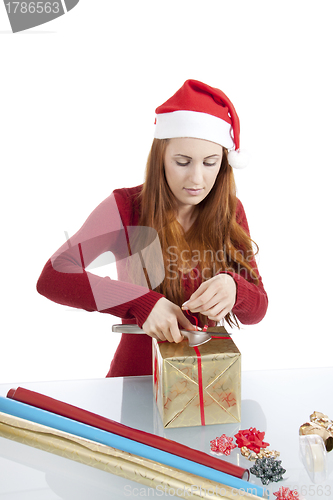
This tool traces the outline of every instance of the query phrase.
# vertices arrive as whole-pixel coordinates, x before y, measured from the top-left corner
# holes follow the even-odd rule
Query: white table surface
[[[242,372],[242,423],[187,428],[163,429],[153,398],[151,377],[137,377],[45,382],[0,385],[0,396],[5,396],[10,388],[21,386],[94,412],[132,427],[157,434],[209,453],[211,440],[224,433],[230,437],[240,430],[254,427],[265,432],[265,440],[271,444],[269,448],[281,451],[282,466],[287,470],[282,481],[268,485],[271,500],[277,498],[272,494],[282,486],[297,488],[307,500],[333,498],[333,451],[328,454],[329,476],[323,484],[313,484],[300,459],[298,430],[300,425],[307,421],[312,411],[320,411],[333,418],[332,384],[333,368],[258,371]],[[130,498],[154,497],[152,491],[142,485],[34,448],[0,437],[0,500],[108,500]],[[239,449],[235,449],[226,459],[248,469],[254,464],[241,456]],[[255,485],[262,483],[252,474],[250,479]],[[162,492],[157,490],[155,497],[162,497]]]

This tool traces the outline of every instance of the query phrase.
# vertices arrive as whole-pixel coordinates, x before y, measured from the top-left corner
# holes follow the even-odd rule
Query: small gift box
[[[179,343],[160,342],[154,339],[153,344],[153,371],[154,395],[164,428],[233,423],[240,422],[241,414],[241,354],[231,338],[227,336],[212,337],[212,340],[198,347],[189,347],[187,339]]]

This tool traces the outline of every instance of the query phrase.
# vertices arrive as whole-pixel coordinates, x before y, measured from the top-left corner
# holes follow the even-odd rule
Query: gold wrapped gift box
[[[241,414],[241,354],[231,338],[227,337],[213,337],[212,340],[196,348],[189,347],[187,339],[178,344],[174,343],[153,341],[154,395],[163,424],[164,428],[233,423],[240,422]]]

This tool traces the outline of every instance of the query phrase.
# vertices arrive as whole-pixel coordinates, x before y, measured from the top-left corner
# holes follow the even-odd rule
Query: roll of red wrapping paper
[[[249,480],[249,470],[211,456],[206,453],[186,446],[174,441],[124,425],[107,418],[61,401],[54,399],[42,394],[19,387],[19,388],[9,390],[7,397],[15,400],[56,414],[118,435],[178,456],[198,463],[241,479]]]

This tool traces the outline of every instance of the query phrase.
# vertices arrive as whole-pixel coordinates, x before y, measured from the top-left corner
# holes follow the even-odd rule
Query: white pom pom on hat
[[[246,152],[239,149],[240,131],[240,125],[238,116],[233,105],[229,99],[222,91],[195,80],[187,80],[175,94],[163,104],[156,109],[155,130],[154,137],[160,139],[183,137],[199,138],[214,142],[228,149],[228,160],[231,167],[238,169],[246,167],[249,158]]]
[[[242,169],[246,167],[248,165],[249,161],[249,155],[247,151],[238,149],[236,150],[232,150],[228,152],[228,159],[229,165],[233,167],[235,169]]]

